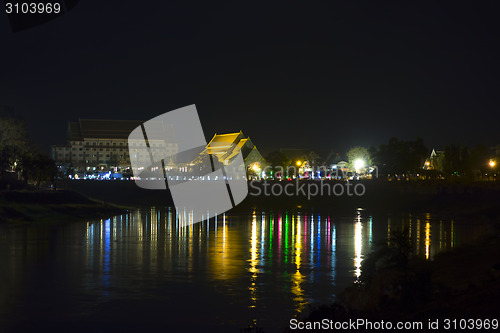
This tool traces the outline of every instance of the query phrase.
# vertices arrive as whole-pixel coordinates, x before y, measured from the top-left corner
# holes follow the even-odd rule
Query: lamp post
[[[496,161],[492,159],[490,159],[488,163],[488,164],[490,167],[492,171],[492,176],[489,176],[488,179],[491,180],[495,180],[496,176],[495,171],[494,173],[496,165]],[[486,175],[488,175],[487,173]]]

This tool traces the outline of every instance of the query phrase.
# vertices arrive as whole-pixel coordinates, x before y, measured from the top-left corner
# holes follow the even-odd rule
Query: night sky
[[[67,122],[83,118],[124,119],[148,119],[168,111],[195,103],[208,141],[213,134],[243,130],[264,154],[279,148],[307,148],[322,152],[333,150],[342,152],[356,145],[368,146],[383,143],[393,136],[408,140],[421,136],[428,148],[441,148],[448,143],[474,144],[483,142],[491,146],[500,143],[498,108],[500,67],[499,26],[500,3],[496,1],[431,3],[398,1],[388,3],[336,1],[264,3],[244,2],[211,2],[123,1],[116,2],[84,0],[66,14],[43,25],[13,33],[3,9],[0,15],[1,62],[0,81],[0,109],[11,110],[27,119],[33,138],[45,148],[52,144],[65,142]]]

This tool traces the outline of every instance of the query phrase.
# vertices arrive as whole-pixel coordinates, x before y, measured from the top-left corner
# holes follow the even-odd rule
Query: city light
[[[490,167],[493,167],[491,168],[495,167],[496,163],[494,160],[490,160],[489,163]]]
[[[364,160],[360,159],[356,159],[354,162],[354,166],[356,170],[356,172],[357,172],[365,166],[365,164]]]
[[[301,164],[301,161],[297,161],[296,164],[298,166],[302,165]]]

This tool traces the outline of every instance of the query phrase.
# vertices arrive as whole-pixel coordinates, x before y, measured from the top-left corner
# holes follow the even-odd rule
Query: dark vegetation
[[[84,219],[106,217],[124,212],[124,208],[94,200],[72,191],[55,191],[58,172],[55,162],[46,155],[30,138],[23,117],[3,116],[0,119],[0,223],[50,222],[79,220]],[[50,187],[54,190],[39,190],[44,186]]]
[[[8,116],[4,116],[0,118],[0,181],[7,175],[9,179],[14,177],[25,184],[29,184],[38,189],[43,182],[53,182],[58,174],[58,170],[54,161],[41,151],[34,141],[30,139],[24,118]],[[0,183],[8,189],[12,186],[12,182],[4,181]],[[18,184],[13,185],[18,186]]]
[[[444,152],[433,160],[432,170],[423,170],[424,163],[429,159],[431,151],[424,143],[422,137],[414,140],[402,140],[394,137],[389,139],[387,143],[380,144],[378,147],[372,146],[368,148],[360,147],[353,147],[343,156],[339,156],[337,161],[344,160],[352,167],[353,160],[361,157],[368,165],[377,167],[379,178],[384,179],[390,175],[418,176],[425,178],[469,181],[486,180],[491,178],[486,175],[496,174],[499,165],[492,167],[487,164],[492,159],[496,160],[495,152],[491,151],[486,144],[480,144],[473,146],[469,146],[462,144],[448,144],[435,150]],[[295,166],[295,161],[279,151],[269,153],[266,157],[266,162],[273,172],[278,167],[286,171],[290,166]],[[301,157],[301,161],[308,160],[311,166],[329,166],[330,161],[319,163],[318,156],[312,157],[316,154],[312,151]]]

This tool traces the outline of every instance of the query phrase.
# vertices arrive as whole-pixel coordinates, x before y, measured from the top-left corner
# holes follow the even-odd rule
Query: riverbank
[[[472,242],[438,254],[432,261],[402,253],[404,239],[396,237],[392,246],[385,244],[380,245],[362,261],[362,274],[359,280],[339,294],[335,303],[321,306],[299,316],[296,320],[305,324],[326,321],[333,323],[356,321],[360,319],[374,323],[389,322],[395,325],[399,322],[414,323],[422,323],[421,327],[412,327],[414,331],[430,332],[445,328],[446,323],[457,326],[448,326],[453,331],[464,327],[480,332],[485,319],[490,319],[490,329],[492,319],[500,320],[500,241],[500,221],[498,217],[482,224],[482,235]],[[361,326],[360,331],[369,332],[382,330]],[[289,327],[285,332],[301,332],[309,331]],[[429,320],[433,323],[438,323],[437,327],[429,328]],[[350,331],[338,327],[336,331]],[[474,323],[461,321],[474,319]],[[318,332],[332,331],[319,329]],[[473,326],[459,326],[464,324]],[[456,323],[451,322],[456,318]]]
[[[105,218],[126,212],[128,208],[124,206],[108,203],[98,200],[93,199],[71,190],[21,190],[17,191],[0,191],[0,223],[40,223],[66,221],[85,220],[99,218]]]
[[[272,207],[278,207],[289,208],[299,206],[307,208],[313,208],[331,207],[335,209],[346,209],[350,211],[359,207],[373,212],[396,211],[401,210],[406,211],[432,213],[440,212],[450,215],[460,215],[475,214],[493,207],[500,201],[500,183],[494,182],[456,183],[441,181],[390,181],[368,180],[347,182],[341,181],[311,181],[255,182],[249,184],[249,194],[242,205],[268,205]]]
[[[248,181],[248,195],[244,202],[253,203],[259,203],[270,202],[274,204],[288,205],[297,203],[306,204],[310,206],[321,204],[336,204],[343,201],[367,202],[376,199],[380,201],[390,198],[405,196],[410,199],[423,199],[433,197],[443,198],[448,197],[466,196],[475,197],[484,193],[490,195],[500,192],[500,182],[471,182],[465,183],[441,181],[389,181],[381,180],[343,181],[327,180],[275,181],[271,180],[259,181]],[[150,203],[159,203],[163,205],[168,205],[172,203],[169,190],[152,190],[139,188],[134,181],[126,180],[103,181],[91,180],[66,180],[57,182],[58,188],[75,190],[83,194],[107,201],[124,204],[150,205]]]
[[[446,219],[473,219],[477,221],[494,219],[500,217],[500,211],[497,207],[500,200],[500,182],[481,182],[467,183],[436,181],[391,181],[373,180],[348,182],[342,181],[311,181],[301,180],[300,182],[292,181],[252,181],[248,183],[248,196],[230,211],[235,214],[255,209],[294,210],[307,209],[327,213],[332,212],[349,214],[358,208],[362,208],[369,214],[385,214],[432,213]],[[74,190],[89,197],[119,205],[138,207],[157,207],[174,206],[169,190],[150,190],[139,188],[134,181],[121,181],[70,180],[58,184],[58,188]]]

